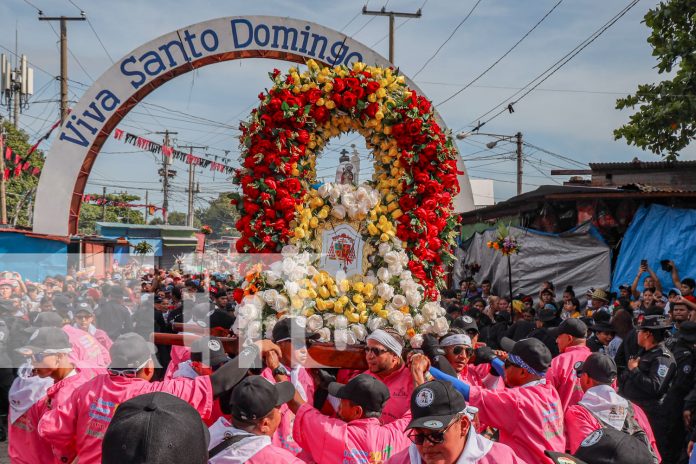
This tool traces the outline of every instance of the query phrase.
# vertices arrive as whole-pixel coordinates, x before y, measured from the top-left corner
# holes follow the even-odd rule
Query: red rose
[[[431,104],[427,99],[422,96],[418,96],[418,107],[421,114],[424,114],[429,112],[431,108]]]
[[[276,204],[278,208],[282,211],[292,211],[294,215],[294,209],[295,203],[292,198],[288,197],[285,197],[279,200]]]
[[[311,115],[317,123],[322,123],[328,120],[329,116],[328,110],[324,107],[323,106],[321,107],[313,107],[311,111],[310,112]]]
[[[296,141],[297,141],[301,144],[306,145],[309,141],[310,138],[307,130],[299,130],[297,133]]]
[[[364,111],[365,114],[371,118],[374,118],[379,108],[379,105],[375,102],[373,102],[368,105]]]
[[[346,87],[344,82],[342,78],[337,78],[334,80],[333,87],[334,91],[339,93],[343,91]]]
[[[379,83],[374,81],[371,81],[367,83],[366,90],[367,94],[371,94],[375,92],[380,88],[380,84]]]
[[[353,93],[349,91],[347,91],[342,94],[342,104],[345,108],[350,109],[356,106],[357,102],[357,96]]]
[[[288,178],[284,183],[284,185],[291,194],[295,194],[299,192],[302,186],[299,180],[295,178]]]
[[[321,90],[317,88],[309,89],[306,93],[306,98],[309,103],[314,104],[321,98],[322,94]]]
[[[275,180],[271,178],[266,178],[264,181],[267,187],[272,190],[275,191],[277,188],[277,184]]]
[[[242,300],[244,296],[244,291],[243,289],[238,287],[234,289],[232,295],[234,300],[239,304]],[[238,240],[237,244],[241,243]]]
[[[349,78],[345,78],[345,82],[348,87],[349,88],[353,91],[355,92],[360,86],[360,82],[357,78],[351,77],[347,77]]]

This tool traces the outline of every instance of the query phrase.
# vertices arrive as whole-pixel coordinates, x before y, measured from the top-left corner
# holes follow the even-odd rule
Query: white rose
[[[406,305],[407,303],[405,296],[397,294],[392,299],[392,305],[396,307],[397,308],[401,308],[401,307]]]
[[[368,319],[367,326],[370,332],[374,332],[375,330],[383,328],[387,323],[387,321],[381,317],[373,316]]]
[[[345,328],[339,329],[335,329],[333,334],[334,338],[334,342],[336,349],[340,350],[344,350],[348,342],[348,332]]]
[[[248,303],[243,305],[236,309],[237,316],[243,320],[246,326],[250,322],[259,318],[262,312],[253,304]]]
[[[370,208],[374,208],[378,204],[380,200],[380,196],[378,191],[373,189],[369,192],[369,200]]]
[[[407,327],[405,328],[410,328],[414,327],[414,318],[409,314],[405,314],[403,318],[403,324]]]
[[[333,185],[330,183],[326,183],[319,187],[318,192],[319,196],[324,199],[326,199],[332,193],[333,189]]]
[[[331,332],[329,328],[325,327],[319,329],[317,333],[319,333],[320,336],[319,341],[324,342],[329,342],[331,339]]]
[[[409,290],[411,291],[406,292],[406,298],[410,306],[416,309],[421,302],[422,300],[422,296],[419,291],[414,290]]]
[[[330,327],[334,326],[335,319],[337,315],[336,313],[328,313],[324,315],[324,325]]]
[[[298,253],[298,248],[294,245],[285,245],[281,250],[281,254],[283,257],[287,257],[295,255]]]
[[[378,254],[382,257],[384,257],[387,252],[391,251],[391,246],[387,243],[380,243],[378,247]]]
[[[404,314],[399,311],[392,311],[388,314],[387,318],[391,325],[401,324],[404,318]]]
[[[407,329],[407,328],[403,322],[401,322],[394,324],[393,327],[402,337],[405,336]]]
[[[297,268],[297,264],[294,259],[289,258],[285,258],[282,262],[282,271],[286,276],[292,273]]]
[[[416,327],[420,327],[425,321],[424,317],[422,315],[418,314],[416,314],[416,315],[414,318],[414,324]]]
[[[289,302],[288,298],[283,295],[279,294],[276,298],[271,304],[272,308],[277,312],[281,312],[286,310],[289,306]]]
[[[292,272],[288,274],[288,279],[292,281],[298,281],[306,277],[307,275],[307,269],[302,266],[296,266]]]
[[[342,205],[335,205],[331,210],[331,215],[335,218],[339,220],[341,220],[345,218],[346,214],[346,208]]]
[[[406,270],[400,273],[400,278],[404,280],[413,280],[412,274],[410,271]]]
[[[416,291],[418,288],[418,284],[412,280],[401,280],[399,284],[401,289],[404,293],[406,293],[410,291]]]
[[[361,342],[364,341],[367,335],[367,331],[365,327],[361,324],[353,324],[349,327],[354,336],[355,336],[356,340]]]
[[[391,272],[390,273],[394,275],[398,275],[402,273],[403,269],[400,263],[397,263],[393,264],[389,264],[387,269]]]
[[[383,282],[387,282],[391,279],[391,274],[387,268],[383,267],[377,271],[377,277]]]
[[[335,188],[330,191],[329,195],[329,199],[331,203],[335,205],[341,196],[341,191],[339,188]]]
[[[266,276],[266,281],[268,284],[273,286],[278,285],[282,282],[281,278],[281,274],[271,270],[269,270],[264,272],[265,278]]]
[[[391,265],[396,264],[400,264],[400,261],[399,252],[393,250],[388,252],[384,255],[384,259],[387,264]]]
[[[433,320],[440,316],[442,309],[438,303],[434,302],[427,302],[420,311],[425,320]]]
[[[415,334],[409,341],[410,346],[414,349],[420,349],[422,346],[424,340],[423,339],[423,335],[421,334]]]
[[[266,330],[265,333],[264,338],[268,339],[272,339],[272,332],[274,327],[277,322],[276,318],[272,316],[265,319],[264,324]]]
[[[370,271],[367,276],[366,275],[363,279],[364,284],[370,284],[374,286],[378,285],[379,281],[377,277]]]
[[[310,332],[315,333],[323,327],[323,319],[319,314],[314,314],[307,319],[306,327]]]
[[[254,340],[258,340],[262,338],[262,326],[261,321],[256,320],[252,321],[247,325],[245,333],[247,338]]]
[[[388,301],[394,296],[394,288],[390,285],[385,283],[380,283],[376,288],[378,294],[381,299]]]
[[[435,320],[433,327],[435,333],[439,336],[443,336],[447,333],[449,329],[449,325],[447,319],[443,317],[440,317]]]
[[[299,284],[295,282],[286,281],[285,284],[285,290],[289,297],[294,297],[299,292],[300,288]]]
[[[262,291],[264,301],[269,304],[273,303],[278,296],[279,295],[277,290],[273,289],[269,289],[263,292]]]
[[[348,325],[348,321],[346,317],[342,315],[337,315],[334,321],[334,325],[335,329],[346,329]]]
[[[353,331],[349,330],[346,330],[346,343],[349,345],[356,345],[358,341],[357,340],[356,336]]]

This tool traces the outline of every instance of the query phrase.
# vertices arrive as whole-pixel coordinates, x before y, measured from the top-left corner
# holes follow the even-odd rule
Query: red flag
[[[15,154],[14,160],[14,164],[16,165],[21,163],[22,159],[18,154]]]
[[[21,175],[21,166],[18,166],[14,168],[13,173],[13,177],[17,177]]]
[[[114,138],[120,141],[124,134],[124,131],[120,129],[116,128],[114,131]]]
[[[23,171],[27,171],[28,170],[30,166],[30,162],[28,161],[27,161],[23,164],[22,169]]]

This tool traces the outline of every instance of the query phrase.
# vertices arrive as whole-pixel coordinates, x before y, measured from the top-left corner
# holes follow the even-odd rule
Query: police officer
[[[677,366],[675,375],[665,398],[665,413],[668,417],[669,423],[667,433],[667,452],[663,457],[664,463],[669,464],[678,462],[685,449],[685,422],[689,423],[691,419],[691,411],[687,410],[685,415],[685,398],[694,385],[694,365],[696,361],[694,354],[694,346],[696,342],[696,322],[681,322],[676,336],[667,340],[666,345],[673,354]]]
[[[627,369],[622,375],[620,386],[620,392],[623,397],[639,405],[645,412],[648,417],[653,430],[660,454],[667,453],[667,437],[666,433],[670,419],[663,409],[664,399],[676,370],[676,365],[673,354],[665,347],[664,341],[671,324],[664,316],[654,316],[646,316],[637,328],[637,340],[641,349],[638,356],[628,360]]]

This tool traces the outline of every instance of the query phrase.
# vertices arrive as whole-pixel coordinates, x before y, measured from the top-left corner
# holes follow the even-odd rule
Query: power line
[[[559,0],[545,15],[510,48],[500,57],[481,73],[460,89],[436,105],[438,107],[456,97],[486,74],[510,53],[523,41],[563,2],[563,0]]]
[[[449,36],[437,49],[434,53],[422,66],[416,73],[411,76],[412,79],[415,79],[423,70],[437,55],[441,50],[451,39],[460,27],[464,24],[481,2],[483,0],[477,0],[473,7],[472,7],[468,13],[459,23],[454,29]]]

